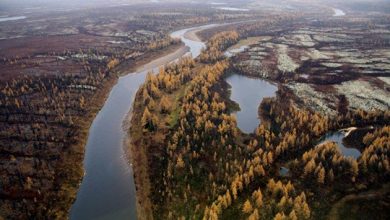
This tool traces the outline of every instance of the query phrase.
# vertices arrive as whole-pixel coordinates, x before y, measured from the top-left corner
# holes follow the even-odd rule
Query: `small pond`
[[[339,130],[341,131],[331,132],[327,133],[326,135],[322,137],[320,143],[318,144],[321,144],[329,141],[334,142],[338,145],[343,155],[347,157],[351,157],[355,159],[359,158],[361,154],[361,153],[358,149],[354,148],[348,147],[343,143],[343,139],[345,136],[345,131],[343,131]]]
[[[283,177],[289,176],[289,169],[288,168],[281,166],[283,167],[280,167],[279,171],[279,175]]]

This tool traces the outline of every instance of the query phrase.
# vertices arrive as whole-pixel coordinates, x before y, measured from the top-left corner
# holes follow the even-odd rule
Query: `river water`
[[[243,8],[228,7],[217,7],[217,9],[228,11],[246,11],[244,12],[249,11],[249,9]]]
[[[28,17],[24,16],[15,16],[13,17],[0,17],[0,22],[13,21],[25,19]]]
[[[103,107],[97,115],[90,128],[87,143],[84,161],[84,166],[85,174],[77,195],[77,198],[71,209],[70,218],[75,220],[106,219],[113,219],[117,220],[126,219],[136,219],[136,195],[132,168],[128,163],[124,152],[123,141],[126,136],[127,132],[123,129],[122,124],[132,106],[135,95],[138,89],[145,79],[147,72],[158,69],[162,63],[155,60],[145,66],[143,70],[120,77],[117,83],[112,89]],[[207,29],[214,25],[206,25],[198,27],[185,29],[171,33],[171,37],[181,38],[187,47],[193,57],[198,56],[205,45],[201,42],[190,40],[183,35],[188,31],[195,29]],[[181,56],[172,54],[156,60],[163,60],[167,63],[177,60]]]
[[[226,82],[231,85],[231,94],[230,98],[234,101],[240,105],[240,111],[236,112],[237,124],[238,128],[242,131],[246,133],[251,133],[257,128],[260,123],[260,120],[258,114],[258,108],[264,97],[274,97],[278,88],[274,85],[270,83],[265,80],[258,78],[253,78],[242,75],[236,74],[232,74],[226,78]]]

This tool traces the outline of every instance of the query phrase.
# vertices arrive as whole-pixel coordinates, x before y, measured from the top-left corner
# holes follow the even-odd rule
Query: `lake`
[[[246,133],[251,133],[257,128],[261,121],[258,115],[258,108],[260,104],[265,97],[274,97],[278,88],[276,85],[272,84],[265,80],[258,78],[254,78],[242,75],[236,74],[231,74],[226,78],[226,82],[231,86],[231,94],[230,98],[234,101],[239,104],[241,110],[234,113],[236,115],[238,128],[242,131]]]

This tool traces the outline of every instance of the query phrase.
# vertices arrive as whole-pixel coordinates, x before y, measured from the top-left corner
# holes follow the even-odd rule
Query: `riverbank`
[[[139,118],[142,117],[142,112],[135,110],[139,108],[134,107],[138,104],[134,102],[131,108],[123,122],[123,129],[126,135],[123,140],[123,144],[126,156],[130,162],[130,166],[132,166],[135,186],[136,188],[136,198],[137,220],[146,220],[153,219],[152,204],[149,197],[150,193],[150,183],[148,173],[148,166],[147,153],[145,148],[135,146],[140,146],[138,142],[134,142],[135,137],[132,139],[130,134],[139,133],[138,137],[142,135],[141,125],[139,123]],[[189,50],[187,46],[182,46],[176,50],[170,53],[144,65],[139,66],[136,72],[141,72],[161,66],[181,57],[186,54]],[[139,99],[143,95],[138,92],[136,93],[135,100]],[[136,125],[134,131],[130,131],[131,125]]]
[[[130,149],[133,165],[134,175],[137,188],[137,214],[139,219],[166,218],[174,218],[188,215],[187,210],[200,213],[206,201],[190,198],[185,198],[182,204],[178,198],[172,195],[185,189],[187,185],[177,185],[166,179],[172,177],[170,168],[176,165],[184,176],[188,173],[180,169],[181,165],[180,160],[172,159],[172,154],[176,154],[174,147],[169,144],[169,140],[183,122],[183,109],[188,99],[189,90],[194,90],[198,82],[205,93],[215,95],[213,101],[204,105],[212,105],[224,114],[213,120],[223,120],[226,126],[231,127],[233,122],[233,116],[228,116],[231,112],[229,108],[234,102],[224,102],[225,95],[229,93],[227,89],[228,85],[222,78],[223,73],[228,67],[227,63],[223,61],[214,64],[203,63],[199,60],[195,61],[185,60],[176,66],[168,67],[166,71],[162,71],[156,76],[151,76],[144,86],[138,91],[135,99],[132,113],[130,131],[131,138]],[[197,186],[187,186],[197,191],[203,185],[207,178],[203,178],[200,182],[196,182]],[[202,79],[207,73],[211,84],[203,85]],[[179,35],[187,44],[190,40],[185,37],[187,32],[181,31]],[[197,45],[192,45],[191,52],[199,52],[201,48]],[[168,75],[172,80],[156,80],[162,78],[167,79]],[[199,172],[198,167],[194,167],[194,172]],[[197,196],[204,196],[204,191]],[[167,191],[171,184],[173,188]],[[213,76],[222,80],[213,79]],[[165,168],[169,168],[167,174]],[[151,113],[152,119],[148,118]],[[192,57],[196,58],[198,53]],[[235,134],[236,129],[232,129]],[[167,145],[171,151],[167,150]]]
[[[171,56],[179,56],[184,54],[189,51],[183,43],[174,44],[167,47],[161,50],[158,50],[143,54],[138,58],[134,60],[132,59],[126,60],[119,64],[114,70],[119,76],[135,72],[139,72],[149,68],[152,65],[161,65],[167,62]]]
[[[137,201],[137,218],[141,220],[146,220],[153,219],[156,210],[152,207],[160,205],[153,203],[151,196],[155,191],[159,190],[152,187],[154,180],[154,184],[159,181],[149,175],[153,173],[158,172],[163,172],[159,168],[152,160],[156,160],[159,158],[166,158],[164,146],[172,128],[178,121],[178,115],[181,108],[181,100],[188,89],[191,82],[181,85],[176,91],[163,95],[172,103],[170,114],[158,114],[158,130],[152,133],[143,131],[141,117],[142,119],[145,107],[143,95],[143,90],[138,91],[134,101],[133,109],[127,116],[125,121],[124,128],[128,131],[125,141],[125,146],[128,146],[126,154],[131,159],[137,193],[136,199]],[[225,102],[229,113],[239,110],[238,104],[229,99],[230,94],[229,85],[225,80],[219,80],[214,86],[212,91],[220,94],[221,98]],[[200,72],[206,65],[198,63],[191,70],[193,76]],[[159,106],[150,111],[159,112]],[[243,148],[241,135],[238,141]],[[247,134],[241,134],[246,138]],[[153,200],[159,200],[155,198]]]
[[[148,166],[147,152],[145,147],[144,149],[138,140],[139,140],[142,135],[142,131],[140,122],[139,118],[143,117],[142,116],[142,112],[135,106],[139,105],[143,105],[140,103],[134,102],[132,108],[129,112],[124,122],[124,130],[127,131],[125,139],[123,140],[125,148],[126,155],[129,160],[133,170],[134,181],[136,190],[136,198],[137,220],[146,220],[153,219],[152,203],[149,197],[151,190],[151,186],[148,173],[149,173]],[[142,94],[138,92],[134,100],[139,100]],[[134,133],[137,133],[137,137],[135,137]],[[136,128],[132,130],[131,127]]]
[[[137,69],[143,68],[142,67],[151,61],[164,57],[172,53],[180,52],[180,54],[185,52],[185,47],[181,44],[176,45],[172,45],[162,50],[154,51],[141,56],[137,59],[130,62],[129,61],[118,64],[112,71],[116,73],[109,76],[106,81],[102,83],[101,87],[91,98],[88,104],[90,106],[85,117],[83,119],[76,122],[80,126],[81,132],[80,137],[84,137],[78,141],[79,142],[75,148],[77,148],[78,160],[69,160],[73,162],[68,164],[76,165],[79,175],[74,176],[70,179],[68,184],[75,187],[72,189],[68,189],[68,193],[72,194],[72,200],[68,206],[67,210],[70,210],[71,205],[76,201],[76,196],[83,179],[82,173],[86,174],[83,168],[83,158],[85,157],[86,147],[87,142],[90,132],[91,126],[93,122],[97,115],[104,105],[112,89],[117,83],[120,75],[133,72]]]
[[[126,136],[123,140],[127,157],[131,162],[136,190],[136,196],[137,218],[141,220],[146,220],[153,219],[153,203],[150,197],[154,189],[151,188],[150,175],[149,165],[151,162],[149,157],[151,149],[141,146],[161,146],[164,142],[164,137],[160,136],[152,140],[152,136],[145,137],[146,134],[143,131],[140,118],[141,120],[143,113],[144,103],[140,102],[143,94],[138,90],[135,96],[135,100],[131,109],[127,115],[123,127],[126,131]],[[206,25],[193,28],[189,28],[172,33],[172,36],[183,40],[186,45],[184,49],[182,48],[171,54],[156,60],[148,64],[137,70],[137,72],[143,71],[147,71],[151,69],[155,69],[159,67],[177,60],[185,55],[189,52],[194,57],[198,56],[203,45],[203,44],[197,34],[200,31],[212,26]],[[171,95],[173,106],[178,105],[175,100],[175,96]],[[151,141],[151,144],[146,144],[141,141],[146,140]],[[185,90],[179,90],[183,92]],[[169,118],[172,116],[166,116]]]
[[[154,108],[150,108],[149,103],[145,105],[145,96],[148,86],[142,87],[138,91],[134,101],[133,110],[128,117],[128,121],[131,120],[128,136],[126,143],[129,147],[128,157],[131,157],[135,183],[137,191],[137,215],[139,220],[152,219],[156,216],[163,217],[168,215],[174,207],[163,202],[167,198],[162,198],[160,195],[166,184],[164,177],[166,163],[169,156],[166,151],[167,141],[179,122],[180,118],[179,113],[182,108],[182,99],[188,90],[192,88],[194,82],[192,80],[206,69],[207,65],[201,63],[191,64],[186,63],[174,69],[184,69],[189,68],[189,77],[172,91],[168,92],[161,88],[161,96],[153,98],[153,103],[162,103],[163,98],[170,104],[169,110],[165,111],[161,104]],[[146,129],[143,120],[147,107],[156,118],[155,123],[155,128],[152,132]],[[217,85],[211,89],[214,91],[223,90],[224,94],[228,94],[227,85],[223,80],[225,86]],[[185,202],[176,206],[183,206]],[[181,73],[169,73],[173,75]],[[183,189],[178,186],[178,190]]]
[[[194,29],[185,33],[184,36],[184,37],[193,41],[201,41],[203,40],[199,37],[198,33],[203,30],[199,28],[195,28],[197,29]]]

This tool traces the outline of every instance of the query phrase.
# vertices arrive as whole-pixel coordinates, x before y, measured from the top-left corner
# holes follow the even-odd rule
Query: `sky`
[[[371,2],[381,2],[390,4],[390,0],[0,0],[0,11],[15,10],[27,10],[52,9],[72,9],[88,7],[115,6],[113,5],[126,5],[142,3],[153,3],[158,2],[162,3],[167,2],[191,2],[214,3],[231,3],[254,2],[267,2],[271,3],[280,2],[289,2],[287,1],[304,3],[305,2],[320,2],[324,3],[326,2],[331,4],[356,2],[357,3],[366,2],[368,5]]]
[[[56,8],[54,9],[63,8],[72,8],[95,7],[106,6],[123,5],[127,5],[143,3],[153,3],[160,2],[158,3],[171,2],[191,2],[208,3],[215,2],[232,3],[243,2],[243,1],[247,2],[252,0],[0,0],[0,11],[12,10],[16,10],[35,9],[33,10]]]

